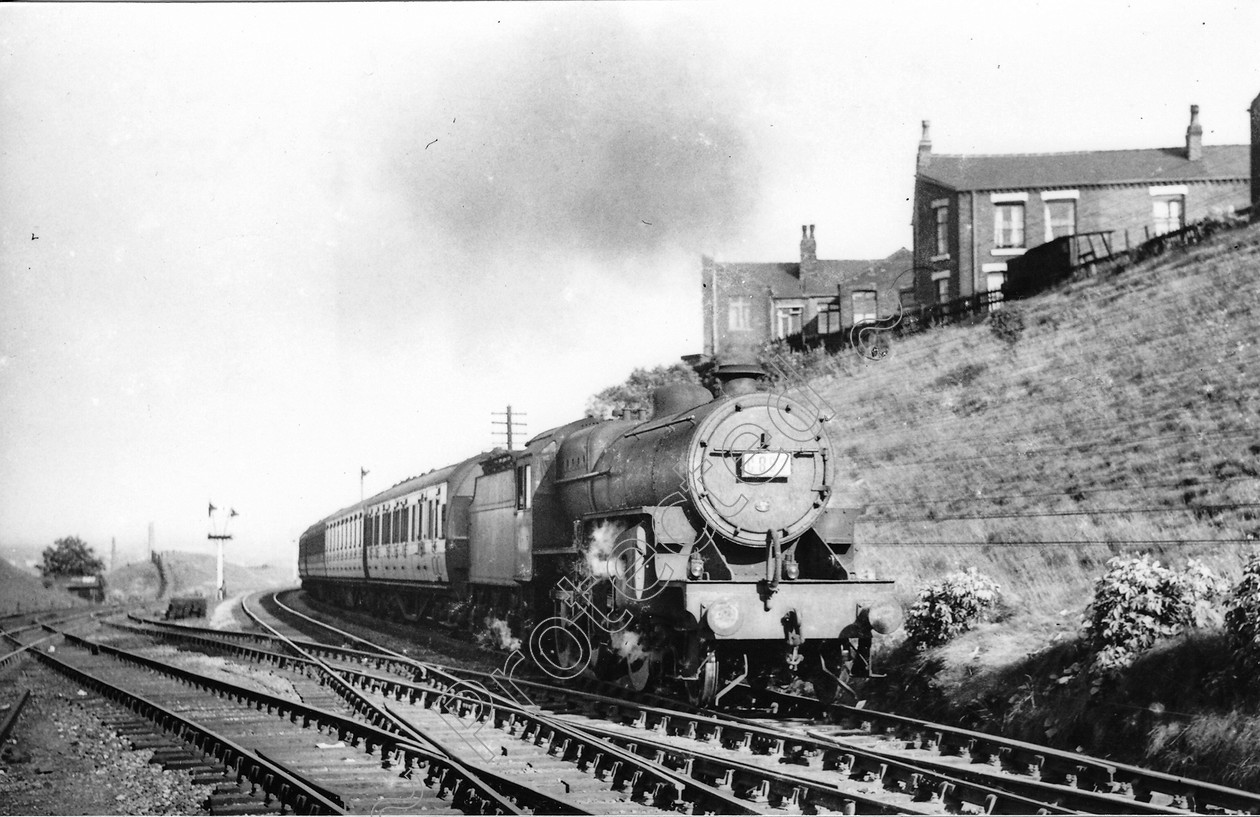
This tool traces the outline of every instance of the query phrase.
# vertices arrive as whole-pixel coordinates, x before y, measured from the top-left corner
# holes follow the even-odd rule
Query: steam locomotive
[[[803,677],[823,700],[849,690],[849,677],[870,676],[872,637],[898,629],[902,612],[891,596],[891,582],[858,578],[853,534],[856,512],[832,504],[836,460],[823,415],[809,399],[757,391],[755,366],[727,366],[717,370],[723,386],[717,397],[697,385],[675,384],[656,390],[651,420],[585,418],[539,434],[519,450],[496,450],[416,477],[330,515],[308,528],[298,540],[302,587],[317,598],[407,621],[434,618],[474,628],[492,626],[504,640],[557,679],[590,673],[637,688],[680,682],[698,703],[715,704],[734,686]]]

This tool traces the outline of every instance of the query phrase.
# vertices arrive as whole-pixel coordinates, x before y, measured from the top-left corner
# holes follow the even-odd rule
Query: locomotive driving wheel
[[[650,656],[643,656],[633,659],[626,659],[626,684],[635,691],[641,692],[647,689],[652,680],[654,667]]]

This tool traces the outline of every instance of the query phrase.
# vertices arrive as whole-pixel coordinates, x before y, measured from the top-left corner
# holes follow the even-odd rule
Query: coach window
[[[817,323],[819,334],[828,334],[841,331],[841,313],[839,299],[827,299],[817,301],[817,310],[818,314]]]
[[[442,539],[444,535],[443,517],[445,504],[440,499],[436,501],[436,539]]]
[[[877,295],[875,291],[856,291],[852,294],[853,306],[853,324],[857,325],[866,322],[873,322],[877,320]]]

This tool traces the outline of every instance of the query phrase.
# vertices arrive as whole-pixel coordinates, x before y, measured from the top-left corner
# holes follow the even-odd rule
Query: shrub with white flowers
[[[1224,621],[1230,644],[1242,669],[1253,670],[1260,666],[1260,554],[1251,557],[1243,570],[1242,576],[1230,591]]]
[[[917,600],[910,608],[905,625],[909,641],[924,648],[942,644],[968,630],[996,607],[1000,597],[999,586],[989,577],[980,573],[974,568],[946,575],[940,582],[926,585],[920,589]]]
[[[1211,603],[1225,592],[1226,583],[1201,563],[1191,559],[1183,572],[1167,568],[1146,554],[1139,557],[1115,557],[1108,561],[1108,571],[1096,582],[1094,599],[1086,610],[1085,632],[1093,654],[1091,667],[1100,677],[1115,673],[1131,665],[1139,655],[1153,646],[1159,639],[1176,635],[1188,627],[1202,626],[1211,622],[1216,615]]]

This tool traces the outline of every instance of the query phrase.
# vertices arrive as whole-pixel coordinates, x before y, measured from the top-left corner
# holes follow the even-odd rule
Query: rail
[[[343,810],[319,794],[287,776],[283,771],[225,737],[141,696],[131,693],[79,669],[43,651],[35,651],[38,659],[79,684],[117,703],[218,760],[227,768],[235,773],[238,780],[246,779],[294,812],[304,814],[342,814]],[[66,635],[68,640],[78,637]]]

